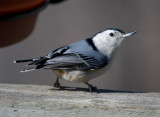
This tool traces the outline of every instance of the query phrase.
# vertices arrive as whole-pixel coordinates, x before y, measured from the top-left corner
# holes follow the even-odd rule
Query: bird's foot
[[[61,87],[61,86],[59,82],[58,77],[55,83],[54,82],[53,88],[57,88],[60,89]]]
[[[91,93],[97,90],[97,87],[95,86],[91,86],[93,85],[89,86],[89,89]]]
[[[90,92],[92,93],[93,92],[97,90],[97,87],[95,86],[90,85],[92,84],[85,83],[88,87]]]
[[[56,82],[53,87],[56,88],[61,88],[61,86],[59,82]]]

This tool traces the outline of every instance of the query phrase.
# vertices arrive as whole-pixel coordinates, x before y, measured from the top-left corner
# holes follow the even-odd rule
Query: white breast
[[[71,70],[73,71],[69,70],[52,70],[56,73],[57,77],[58,77],[68,81],[77,82],[88,82],[88,81],[101,75],[104,73],[105,73],[109,66],[103,68],[102,69],[92,70],[85,71]]]

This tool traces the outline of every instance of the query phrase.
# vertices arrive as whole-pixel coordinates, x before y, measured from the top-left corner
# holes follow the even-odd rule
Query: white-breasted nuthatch
[[[89,81],[94,78],[99,76],[105,72],[109,66],[111,62],[112,56],[114,51],[121,43],[124,39],[124,38],[134,34],[138,31],[129,32],[131,33],[126,33],[123,31],[119,29],[113,28],[109,28],[107,29],[102,31],[87,39],[76,42],[72,44],[61,47],[51,52],[45,56],[43,56],[39,58],[22,60],[17,60],[13,62],[17,63],[28,62],[27,67],[23,70],[20,72],[26,72],[31,71],[37,69],[51,69],[56,73],[57,79],[54,85],[54,87],[60,87],[59,78],[61,78],[67,80],[67,81],[80,82],[84,83],[89,86],[90,91],[91,91],[95,88],[90,84],[88,84]]]

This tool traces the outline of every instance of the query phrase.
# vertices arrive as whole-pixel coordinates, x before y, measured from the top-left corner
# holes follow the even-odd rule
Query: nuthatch
[[[124,39],[124,38],[132,35],[136,33],[138,31],[129,32],[131,33],[126,33],[123,31],[119,29],[113,28],[109,28],[107,29],[102,31],[87,39],[76,42],[72,44],[61,47],[51,52],[45,56],[38,58],[33,59],[17,60],[13,62],[17,63],[28,62],[27,67],[23,70],[20,72],[26,72],[38,69],[52,69],[55,73],[57,77],[57,79],[55,83],[54,82],[54,87],[60,87],[59,78],[66,79],[64,80],[75,82],[80,82],[84,83],[89,86],[90,91],[94,91],[94,87],[90,84],[88,82],[92,79],[101,75],[108,69],[109,65],[111,62],[112,57],[115,50],[121,43]]]

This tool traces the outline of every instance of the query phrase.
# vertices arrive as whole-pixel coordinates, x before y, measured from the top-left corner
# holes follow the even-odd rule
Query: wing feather
[[[96,58],[92,57],[84,56],[80,54],[76,53],[66,53],[68,54],[64,54],[60,56],[58,56],[52,59],[46,61],[46,63],[45,63],[43,68],[50,69],[69,69],[84,70],[95,69],[99,69],[105,66],[106,65],[105,62],[106,64],[106,59],[102,60],[97,60]]]
[[[98,69],[102,68],[108,64],[109,63],[109,59],[105,56],[101,55],[100,53],[96,51],[91,51],[94,53],[89,55],[88,55],[83,52],[78,52],[73,50],[75,49],[71,49],[67,46],[64,46],[52,52],[45,56],[41,57],[40,58],[35,60],[28,64],[29,67],[31,65],[36,67],[33,69],[58,69],[75,70],[83,70]],[[28,70],[28,67],[25,69]]]

